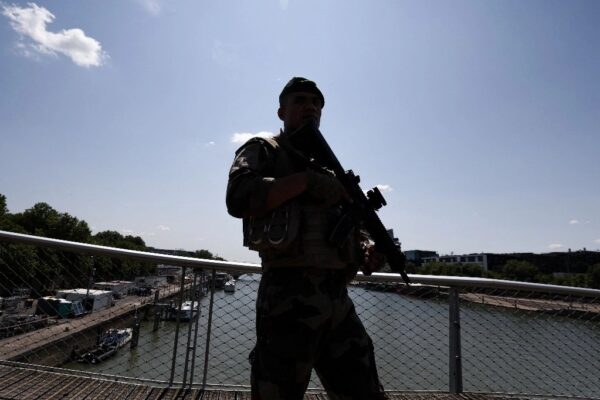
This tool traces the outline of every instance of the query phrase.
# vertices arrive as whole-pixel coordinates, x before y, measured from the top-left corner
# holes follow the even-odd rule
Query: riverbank
[[[539,298],[518,296],[493,294],[477,292],[478,293],[460,293],[460,300],[468,302],[502,308],[536,312],[587,319],[596,319],[600,313],[600,303],[568,300],[555,298]],[[444,298],[448,296],[448,287],[416,284],[408,286],[396,283],[386,283],[378,282],[374,283],[354,282],[353,285],[364,288],[364,289],[388,293],[395,293],[400,295],[424,299],[428,299],[441,297]]]
[[[600,314],[600,304],[571,301],[542,299],[503,296],[475,293],[464,293],[460,295],[461,300],[498,307],[509,308],[528,311],[542,312],[563,315],[570,315],[580,317],[586,314]]]

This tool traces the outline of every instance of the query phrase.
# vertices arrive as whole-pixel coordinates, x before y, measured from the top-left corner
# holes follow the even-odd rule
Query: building
[[[159,276],[163,276],[167,277],[167,283],[176,283],[181,281],[182,272],[182,268],[178,266],[164,265],[157,265],[157,273]]]
[[[453,255],[436,256],[430,257],[425,257],[421,260],[425,264],[431,262],[438,262],[450,264],[476,264],[482,267],[486,272],[488,269],[488,258],[489,254],[485,253],[475,253],[477,254]]]
[[[111,291],[93,289],[79,288],[77,289],[65,289],[57,291],[56,297],[65,299],[71,302],[81,301],[86,309],[90,311],[95,311],[111,307],[113,304],[113,295]]]
[[[135,283],[136,287],[143,287],[158,288],[162,286],[168,286],[167,276],[146,276],[144,277],[135,277]]]
[[[93,288],[98,290],[111,291],[115,298],[121,298],[132,292],[135,287],[134,282],[128,281],[112,281],[108,282],[97,282],[93,284]]]
[[[437,258],[438,256],[437,252],[433,251],[419,250],[408,250],[403,252],[405,256],[407,261],[411,262],[418,266],[422,266],[424,258]]]

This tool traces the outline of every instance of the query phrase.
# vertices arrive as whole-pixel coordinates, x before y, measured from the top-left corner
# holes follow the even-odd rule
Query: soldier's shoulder
[[[261,149],[268,150],[266,151],[272,150],[276,150],[279,146],[278,141],[277,143],[276,137],[253,137],[247,141],[241,146],[237,149],[236,154],[238,154],[243,151],[261,151]]]

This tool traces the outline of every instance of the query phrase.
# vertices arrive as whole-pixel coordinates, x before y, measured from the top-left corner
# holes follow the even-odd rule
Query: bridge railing
[[[247,387],[249,382],[248,354],[254,345],[254,305],[261,271],[258,265],[209,260],[143,252],[76,243],[0,231],[0,295],[2,299],[0,322],[0,362],[44,369],[58,369],[68,373],[175,386]],[[374,343],[379,375],[387,391],[485,392],[600,398],[600,290],[476,278],[410,275],[414,284],[407,287],[394,274],[376,274],[370,277],[357,276],[349,287],[349,293]],[[107,344],[107,333],[112,328],[131,337],[122,347]],[[234,291],[224,291],[224,274],[236,275]],[[110,288],[113,281],[114,299],[107,306],[104,292],[96,292],[96,287]],[[188,319],[185,306],[199,310],[198,317]],[[76,315],[79,304],[90,310],[83,315]],[[146,279],[127,289],[139,274]],[[310,386],[319,390],[320,382],[314,377]],[[155,277],[158,264],[166,275]],[[49,293],[65,300],[48,298]]]

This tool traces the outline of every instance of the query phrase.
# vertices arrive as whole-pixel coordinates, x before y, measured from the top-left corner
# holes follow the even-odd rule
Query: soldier
[[[342,185],[330,171],[310,169],[289,141],[289,135],[306,123],[319,124],[325,101],[323,95],[314,82],[294,76],[283,89],[279,97],[278,117],[283,121],[283,130],[274,138],[253,138],[238,149],[230,171],[226,198],[228,211],[233,217],[243,218],[244,245],[260,253],[263,271],[257,297],[256,316],[257,343],[250,355],[252,396],[253,400],[302,400],[314,368],[331,400],[359,400],[386,399],[377,373],[372,342],[356,313],[346,287],[361,264],[364,272],[368,273],[381,267],[382,259],[360,236],[359,229],[340,249],[327,241],[328,234],[340,215],[340,203],[350,200]]]

